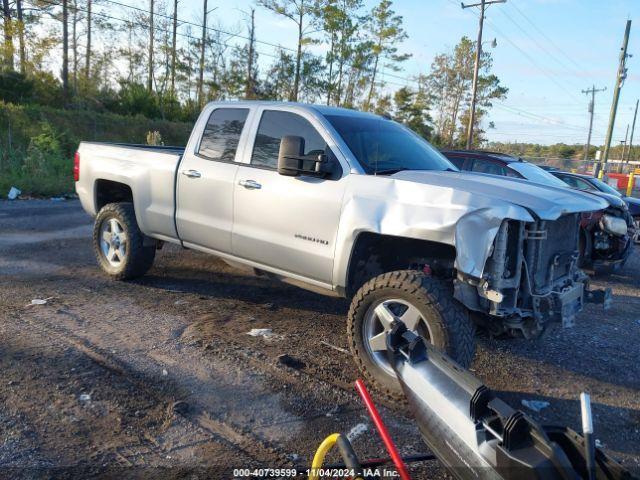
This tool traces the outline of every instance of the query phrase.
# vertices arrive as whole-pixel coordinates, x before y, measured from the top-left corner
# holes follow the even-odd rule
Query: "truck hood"
[[[390,176],[399,180],[452,189],[487,198],[511,203],[527,209],[543,220],[554,220],[565,214],[586,211],[594,211],[606,209],[610,203],[598,197],[566,188],[546,186],[519,179],[474,173],[445,171],[402,171]]]

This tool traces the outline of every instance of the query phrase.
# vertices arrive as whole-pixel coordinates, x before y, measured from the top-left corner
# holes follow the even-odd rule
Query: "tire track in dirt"
[[[172,405],[173,413],[180,416],[197,427],[207,432],[211,437],[211,441],[224,444],[230,447],[241,451],[256,461],[258,465],[269,465],[275,468],[292,467],[292,463],[285,452],[255,436],[242,428],[215,418],[201,406],[196,404],[189,404],[187,412],[179,407],[181,402],[177,401]],[[28,323],[30,327],[43,333],[54,337],[60,342],[76,349],[101,367],[114,373],[126,378],[130,383],[150,396],[160,403],[166,403],[167,399],[152,385],[144,380],[114,356],[91,342],[76,335],[70,330],[59,325],[45,325],[32,320],[26,315],[21,318],[22,322]]]

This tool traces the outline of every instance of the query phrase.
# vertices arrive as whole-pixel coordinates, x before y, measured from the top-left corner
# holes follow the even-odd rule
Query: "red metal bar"
[[[382,439],[389,454],[395,465],[402,480],[410,480],[410,476],[402,459],[386,427],[383,422],[381,417],[370,395],[361,379],[358,379],[355,383],[356,388],[366,407]]]

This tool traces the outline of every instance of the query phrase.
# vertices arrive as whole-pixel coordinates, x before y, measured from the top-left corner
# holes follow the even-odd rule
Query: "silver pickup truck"
[[[167,241],[218,256],[232,264],[248,267],[256,274],[288,282],[323,294],[350,298],[347,339],[356,360],[366,378],[388,395],[399,395],[399,387],[387,358],[386,331],[395,317],[467,367],[475,352],[474,328],[478,322],[493,332],[519,332],[528,338],[539,334],[553,320],[570,327],[586,301],[607,301],[607,292],[588,291],[587,278],[577,266],[580,213],[606,208],[606,202],[593,196],[563,188],[540,186],[521,180],[461,172],[427,142],[400,124],[378,116],[340,108],[287,103],[227,102],[206,105],[185,148],[161,147],[81,142],[75,161],[76,189],[85,210],[96,218],[93,239],[96,257],[101,268],[114,279],[125,280],[143,275],[152,265],[156,251]]]

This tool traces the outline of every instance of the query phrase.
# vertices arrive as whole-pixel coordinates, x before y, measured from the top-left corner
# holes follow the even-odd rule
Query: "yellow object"
[[[311,471],[309,476],[309,480],[317,480],[321,477],[315,473],[321,469],[326,455],[336,443],[340,435],[339,433],[333,433],[324,439],[318,448],[315,454],[312,462]]]
[[[634,172],[632,171],[629,175],[626,193],[627,196],[631,196],[634,184]]]
[[[604,168],[601,168],[598,175],[598,179],[602,180],[602,179],[604,175]]]
[[[571,173],[577,173],[577,169],[576,168],[572,168],[571,171]]]

